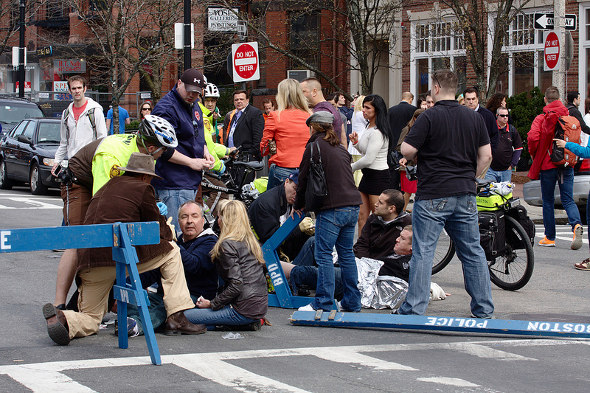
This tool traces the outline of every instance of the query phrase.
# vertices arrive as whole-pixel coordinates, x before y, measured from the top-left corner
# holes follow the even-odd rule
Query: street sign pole
[[[25,50],[26,52],[25,43],[25,31],[26,27],[25,22],[25,12],[26,0],[21,0],[19,5],[20,9],[19,32],[19,68],[18,72],[19,88],[19,97],[24,99],[25,83]]]
[[[183,44],[184,56],[184,70],[191,68],[191,0],[184,0],[184,35],[183,33],[184,40]]]
[[[565,43],[565,0],[554,0],[554,14],[555,32],[558,36],[561,44]],[[565,51],[561,50],[559,54],[558,63],[558,70],[553,72],[552,79],[554,86],[558,88],[562,98],[566,97],[566,80],[565,65]]]

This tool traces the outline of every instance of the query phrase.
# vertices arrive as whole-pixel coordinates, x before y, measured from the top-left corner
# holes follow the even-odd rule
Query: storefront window
[[[425,58],[417,60],[417,91],[418,95],[425,93],[429,90],[428,85],[429,81],[428,80],[429,76],[428,65],[428,59]]]
[[[534,52],[519,52],[513,54],[513,90],[514,88],[513,94],[531,91],[535,85],[534,80]]]

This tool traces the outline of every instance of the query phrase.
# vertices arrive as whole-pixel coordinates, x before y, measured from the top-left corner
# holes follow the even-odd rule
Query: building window
[[[415,30],[416,53],[421,53],[444,52],[455,50],[463,50],[464,48],[463,32],[458,27],[456,22],[428,22],[426,23],[421,23],[416,25]]]
[[[301,14],[300,12],[293,12],[290,16],[290,49],[293,54],[315,67],[319,67],[319,12],[315,11],[314,12]],[[292,61],[291,68],[301,68],[302,66],[295,61]]]
[[[534,29],[534,12],[543,12],[541,10],[531,10],[526,13],[517,15],[513,21],[506,35],[504,46],[502,51],[506,54],[508,58],[506,62],[506,72],[501,75],[495,90],[512,95],[530,91],[533,87],[538,86],[542,91],[551,84],[552,72],[544,72],[543,31]],[[491,15],[489,20],[493,20]],[[491,37],[489,43],[491,46]]]
[[[412,25],[412,33],[414,37],[414,44],[412,48],[413,54],[411,62],[411,72],[413,76],[411,80],[411,90],[418,95],[425,93],[431,88],[430,83],[429,74],[439,69],[451,69],[457,72],[459,79],[460,92],[465,88],[466,78],[466,67],[465,46],[463,32],[457,27],[457,22],[449,20],[439,20],[437,21],[420,22]]]

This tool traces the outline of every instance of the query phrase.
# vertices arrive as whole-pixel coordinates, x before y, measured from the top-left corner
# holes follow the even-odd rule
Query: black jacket
[[[310,137],[299,168],[300,172],[296,198],[294,208],[299,210],[305,207],[305,194],[307,186],[310,164],[311,144],[318,140],[320,146],[322,165],[324,170],[328,191],[328,195],[324,197],[321,206],[318,210],[324,210],[347,206],[358,206],[362,204],[362,200],[354,182],[351,166],[351,156],[345,148],[341,145],[333,146],[323,139],[326,133],[315,133]],[[317,157],[317,151],[314,147],[314,157]]]
[[[483,106],[479,105],[479,107],[476,112],[480,114],[483,117],[488,133],[492,150],[493,152],[496,148],[498,143],[498,139],[499,135],[498,132],[498,128],[495,115],[489,110]]]
[[[260,142],[263,134],[264,126],[264,120],[261,110],[249,104],[244,110],[237,122],[233,137],[235,147],[240,147],[241,154],[250,155],[257,160],[261,160],[260,151]],[[230,130],[231,114],[236,112],[232,111],[225,116],[223,128],[223,142],[228,147],[228,138]]]
[[[261,243],[266,242],[280,226],[280,217],[286,213],[288,206],[284,186],[281,184],[261,194],[252,204],[248,210],[249,219],[253,228]]]
[[[266,279],[263,271],[263,267],[249,250],[246,243],[225,239],[222,244],[219,257],[214,261],[219,275],[223,279],[225,284],[222,290],[211,302],[211,309],[215,311],[230,305],[240,314],[248,318],[255,319],[263,318],[267,312],[268,304],[268,296]]]
[[[391,222],[386,224],[381,217],[374,214],[370,215],[361,231],[357,241],[353,248],[356,257],[359,258],[365,257],[385,261],[386,257],[394,253],[394,248],[396,241],[404,227],[411,224],[411,215],[406,212],[402,212],[398,217]]]
[[[578,108],[572,104],[569,104],[565,107],[569,110],[569,115],[575,117],[579,122],[581,126],[581,130],[586,134],[590,134],[590,128],[585,122]]]
[[[402,130],[407,124],[411,120],[414,113],[418,108],[410,104],[405,101],[401,101],[398,105],[392,106],[388,111],[388,121],[392,138],[390,142],[390,146],[396,146]]]

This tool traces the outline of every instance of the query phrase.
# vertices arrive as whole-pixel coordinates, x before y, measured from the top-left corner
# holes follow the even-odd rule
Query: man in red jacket
[[[572,167],[558,167],[551,162],[550,157],[556,124],[560,116],[569,116],[569,111],[559,99],[559,90],[553,86],[546,89],[544,100],[546,105],[543,109],[543,114],[538,115],[533,122],[527,136],[529,152],[533,158],[533,163],[528,174],[531,179],[540,179],[543,204],[543,221],[545,229],[545,237],[539,242],[539,246],[554,247],[556,234],[554,211],[554,192],[556,181],[559,186],[561,202],[565,209],[574,234],[571,249],[578,250],[582,245],[583,228],[581,223],[579,210],[573,200],[573,191],[574,175]]]

